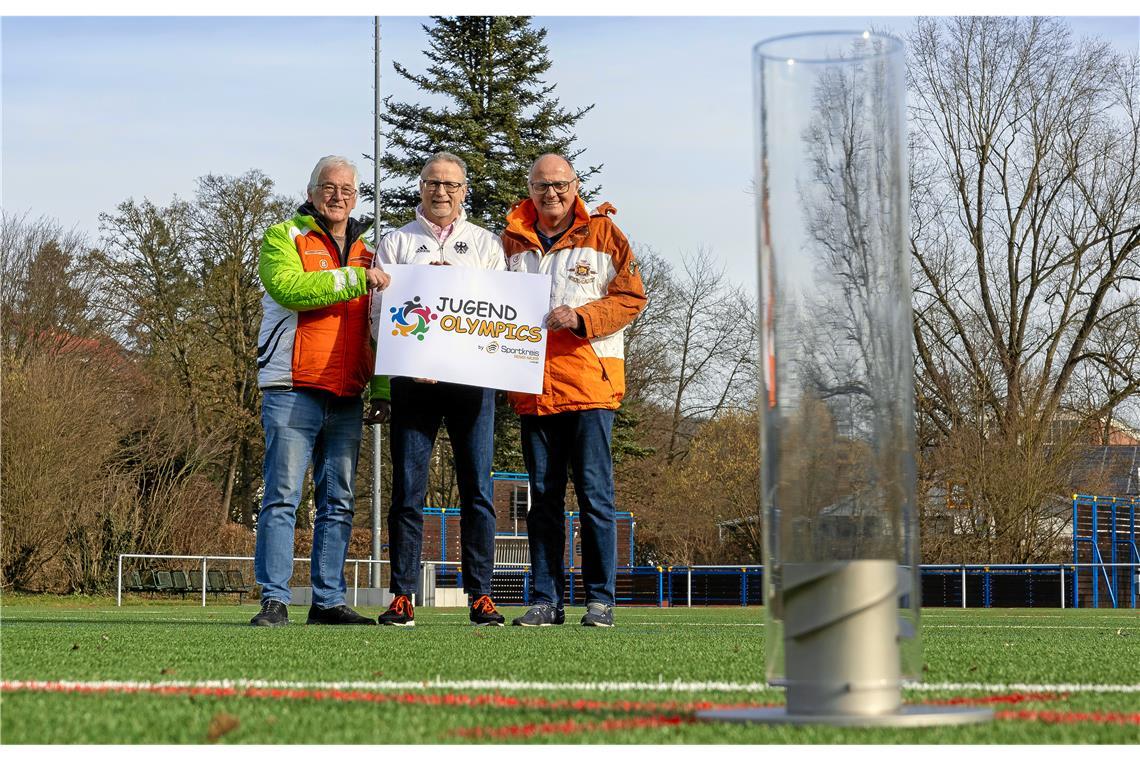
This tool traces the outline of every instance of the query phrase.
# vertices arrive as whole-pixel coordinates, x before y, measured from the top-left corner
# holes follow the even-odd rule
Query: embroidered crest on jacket
[[[568,268],[569,275],[569,279],[574,282],[582,284],[592,283],[597,272],[586,260],[580,260],[577,264]]]

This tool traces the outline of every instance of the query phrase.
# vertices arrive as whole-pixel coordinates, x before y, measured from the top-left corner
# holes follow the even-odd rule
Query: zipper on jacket
[[[345,243],[342,251],[337,244],[330,230],[310,204],[306,202],[298,208],[298,212],[311,218],[317,225],[319,230],[336,253],[335,258],[343,269],[349,265],[349,253],[352,247],[361,237],[368,226],[351,217],[347,218],[345,233]],[[342,368],[340,390],[344,391],[347,386],[347,342],[341,341],[340,363]],[[339,302],[341,320],[347,321],[349,313],[349,301]],[[375,259],[373,254],[372,264]]]
[[[459,242],[459,231],[453,229],[453,231],[444,242],[437,241],[439,248],[439,259],[440,263],[445,263],[444,256],[445,258],[445,246],[447,241]],[[433,239],[435,239],[434,234],[433,235]]]

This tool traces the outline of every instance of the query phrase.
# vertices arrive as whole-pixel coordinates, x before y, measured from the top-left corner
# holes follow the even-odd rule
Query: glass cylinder
[[[919,549],[915,494],[914,398],[903,45],[897,39],[865,31],[778,36],[754,47],[762,380],[761,471],[765,552],[767,679],[787,688],[788,712],[881,713],[898,709],[900,683],[921,673]]]

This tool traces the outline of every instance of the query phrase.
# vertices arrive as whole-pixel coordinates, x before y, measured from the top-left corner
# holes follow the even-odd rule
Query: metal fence
[[[1140,563],[982,564],[920,565],[922,605],[926,607],[1121,607],[1136,608],[1140,584]],[[680,567],[627,566],[617,568],[617,602],[622,605],[677,606],[737,605],[754,606],[763,604],[763,565],[701,565]],[[253,562],[253,557],[193,555],[120,554],[117,577],[117,603],[121,606],[124,592],[199,594],[204,607],[210,595],[253,593],[256,589],[250,572],[249,583],[237,588],[213,581],[221,571],[215,566]],[[173,563],[195,563],[198,584],[180,588],[124,583],[124,561],[169,566]],[[533,582],[528,564],[499,562],[495,567],[492,584],[495,600],[501,604],[530,604]],[[360,589],[382,584],[372,582],[371,572],[384,573],[389,560],[349,559],[346,564],[351,604],[357,604]],[[420,589],[459,588],[463,584],[458,562],[424,561]],[[1093,591],[1091,570],[1102,571],[1111,567],[1119,580],[1119,592],[1109,599]],[[567,568],[566,601],[571,605],[584,603],[581,568]],[[294,563],[309,563],[307,558],[295,558]]]

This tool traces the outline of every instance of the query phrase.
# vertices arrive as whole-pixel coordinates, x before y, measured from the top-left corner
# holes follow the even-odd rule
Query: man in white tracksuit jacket
[[[395,595],[390,608],[379,616],[379,624],[414,626],[414,610],[410,599],[419,576],[423,533],[423,511],[432,448],[441,423],[446,425],[453,450],[461,512],[460,522],[462,575],[470,604],[469,618],[474,625],[503,625],[503,619],[491,599],[491,579],[494,557],[495,514],[492,502],[491,473],[494,429],[494,390],[424,379],[397,377],[391,379],[391,450],[393,462],[393,489],[388,522],[391,569],[390,591]],[[395,264],[447,265],[506,270],[503,250],[499,237],[468,221],[462,207],[467,191],[465,162],[451,153],[436,153],[425,163],[420,175],[421,202],[414,221],[384,236],[375,253],[380,266]],[[380,323],[380,299],[373,299],[373,325]]]

